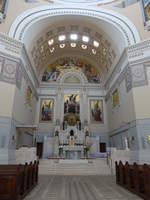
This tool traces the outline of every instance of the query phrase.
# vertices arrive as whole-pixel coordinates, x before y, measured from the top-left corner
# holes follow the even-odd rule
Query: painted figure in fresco
[[[97,121],[102,122],[102,113],[101,109],[98,104],[98,102],[97,100],[94,106],[94,109],[92,111],[92,115],[94,119],[94,121]]]
[[[51,69],[50,70],[46,70],[43,75],[42,77],[42,81],[45,82],[50,81],[48,80],[55,81],[56,81],[60,73],[59,70],[58,71],[56,67],[51,67]]]
[[[43,73],[41,81],[42,80],[43,82],[56,81],[57,81],[58,77],[64,70],[71,69],[81,70],[85,75],[90,83],[100,83],[99,73],[98,72],[95,67],[87,63],[85,62],[87,61],[82,61],[81,59],[66,57],[67,58],[62,58],[56,61],[56,62],[49,66],[47,70]]]
[[[51,115],[52,114],[51,107],[51,103],[53,102],[49,101],[48,105],[46,102],[46,100],[43,104],[41,112],[42,116],[42,121],[51,121],[52,120]]]

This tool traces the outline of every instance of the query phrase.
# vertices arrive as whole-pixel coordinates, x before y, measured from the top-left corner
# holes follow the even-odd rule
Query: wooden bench
[[[135,163],[132,165],[130,165],[127,161],[125,165],[124,166],[120,160],[119,165],[116,161],[116,183],[134,193],[147,200],[150,200],[150,166],[145,164],[143,165],[138,165]]]
[[[24,198],[35,186],[38,182],[38,164],[39,164],[36,160],[33,164],[32,161],[30,164],[20,165],[0,165],[0,200],[19,200]]]

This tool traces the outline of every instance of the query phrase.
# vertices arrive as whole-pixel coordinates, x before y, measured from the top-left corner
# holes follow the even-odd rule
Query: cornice
[[[21,65],[21,66],[23,70],[26,74],[28,78],[32,84],[32,85],[35,91],[37,86],[38,88],[38,80],[36,76],[27,53],[25,47],[23,43],[12,38],[8,37],[8,36],[1,33],[0,34],[0,53],[3,57],[8,58],[15,61],[22,64]]]
[[[19,57],[23,46],[23,43],[14,39],[9,37],[6,35],[2,33],[0,33],[0,45],[1,51],[2,49],[5,53],[5,50],[8,54],[8,51],[11,55],[15,55]]]

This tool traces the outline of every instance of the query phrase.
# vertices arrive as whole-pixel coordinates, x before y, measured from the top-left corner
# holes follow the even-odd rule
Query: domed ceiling
[[[50,25],[48,29],[39,34],[34,40],[32,45],[32,49],[30,49],[31,57],[32,62],[36,69],[37,74],[40,78],[44,72],[47,68],[49,66],[57,59],[65,57],[76,57],[77,60],[84,60],[96,68],[99,74],[106,74],[114,63],[116,58],[117,50],[108,36],[100,29],[89,23],[88,24],[81,20],[79,22],[74,16],[74,19],[60,20],[56,23]]]
[[[88,5],[103,4],[112,2],[115,0],[55,0],[55,2],[58,2],[68,4],[68,3],[71,4],[83,4],[86,5],[84,4]]]

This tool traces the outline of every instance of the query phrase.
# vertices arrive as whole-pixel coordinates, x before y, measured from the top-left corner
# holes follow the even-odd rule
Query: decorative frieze
[[[0,56],[0,81],[8,82],[9,83],[16,84],[19,89],[21,85],[22,78],[21,63],[18,61],[14,60],[4,57]]]
[[[146,41],[141,42],[131,46],[127,48],[123,54],[122,55],[119,62],[118,63],[115,68],[112,72],[105,84],[105,88],[107,91],[106,97],[105,100],[107,101],[110,97],[115,88],[125,79],[126,89],[128,93],[132,88],[143,86],[148,84],[146,68],[149,66],[150,60],[150,40],[146,40]],[[121,73],[119,72],[120,70],[121,72]]]

